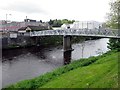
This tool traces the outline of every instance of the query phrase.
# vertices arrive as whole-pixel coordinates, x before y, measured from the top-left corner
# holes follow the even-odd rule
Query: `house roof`
[[[27,27],[22,27],[17,30],[26,30]]]
[[[42,30],[49,29],[47,27],[43,26],[27,26],[32,30]]]
[[[23,27],[17,30],[26,30],[26,28],[29,27],[31,30],[42,30],[49,29],[45,26],[29,26],[25,27]]]

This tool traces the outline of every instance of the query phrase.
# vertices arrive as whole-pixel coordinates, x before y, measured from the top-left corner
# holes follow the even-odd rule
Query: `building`
[[[2,32],[6,31],[10,32],[8,31],[18,31],[18,29],[23,28],[21,27],[34,26],[44,26],[48,28],[49,30],[51,28],[49,24],[48,23],[44,23],[39,21],[40,22],[34,21],[36,20],[27,19],[26,22],[14,22],[6,23],[6,21],[5,20],[1,20],[0,23],[0,31],[4,31]]]
[[[20,27],[22,28],[18,29],[18,32],[26,32],[39,31],[44,30],[48,30],[48,28],[44,26],[28,26],[26,27]]]
[[[2,25],[6,24],[6,21],[4,20],[0,20],[0,32],[4,30],[6,28]]]
[[[18,28],[18,35],[25,36],[29,36],[31,34],[28,32],[39,31],[43,30],[47,30],[49,29],[45,26],[29,26],[25,27],[21,27],[19,30]]]
[[[66,29],[70,28],[70,24],[63,24],[61,27],[61,29]]]
[[[81,29],[98,29],[103,26],[102,25],[100,22],[94,21],[80,21],[78,22],[74,22],[72,27],[70,28]]]
[[[36,20],[28,19],[24,19],[24,22],[36,22]]]
[[[98,29],[102,27],[102,23],[95,21],[76,21],[78,22],[74,22],[73,24],[64,24],[60,27],[63,29],[67,29],[69,27],[73,29]]]

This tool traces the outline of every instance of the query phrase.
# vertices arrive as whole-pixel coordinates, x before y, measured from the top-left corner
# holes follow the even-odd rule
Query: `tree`
[[[48,22],[52,27],[61,27],[61,25],[66,24],[71,24],[76,21],[74,20],[70,20],[66,19],[58,20],[57,19],[53,20],[49,19],[51,20]]]
[[[110,3],[111,8],[110,9],[110,13],[108,15],[108,21],[106,22],[106,26],[113,29],[120,29],[120,0],[116,0],[116,1]],[[120,51],[120,40],[118,39],[110,39],[108,44],[108,48],[112,50],[116,50]],[[120,35],[120,33],[118,30],[118,35]]]
[[[108,44],[108,48],[112,50],[115,50],[120,51],[120,39],[110,39]]]
[[[119,22],[120,18],[120,0],[116,0],[116,1],[110,3],[111,8],[110,9],[110,13],[108,13],[108,19],[107,24],[106,22],[107,27],[115,29],[118,29],[118,27],[120,24]]]
[[[39,21],[42,23],[42,20]]]
[[[53,20],[50,19],[50,21],[48,22],[51,26],[53,24]]]

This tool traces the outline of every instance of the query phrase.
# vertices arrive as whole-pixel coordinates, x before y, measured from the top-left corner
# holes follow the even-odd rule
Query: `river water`
[[[54,70],[54,69],[63,65],[63,53],[62,46],[56,46],[58,47],[44,48],[44,49],[39,47],[35,47],[20,49],[7,50],[3,50],[2,55],[2,61],[3,59],[2,66],[2,87],[6,87],[4,86],[9,85],[25,79],[30,79],[34,77],[38,76],[47,72]],[[107,44],[109,40],[110,39],[102,38],[104,39],[92,40],[86,41],[82,43],[73,44],[72,47],[75,50],[72,53],[72,61],[82,58],[87,58],[91,56],[96,56],[100,54],[105,53],[107,50],[108,52]]]

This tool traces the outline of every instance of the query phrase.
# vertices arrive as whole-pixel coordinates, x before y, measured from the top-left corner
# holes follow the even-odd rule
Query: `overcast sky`
[[[6,14],[10,14],[12,15],[7,15],[7,19],[9,20],[16,21],[23,21],[26,17],[27,15],[27,18],[39,20],[48,21],[51,19],[68,19],[72,20],[73,19],[79,21],[89,21],[91,20],[98,21],[102,22],[105,21],[106,17],[106,13],[108,13],[110,8],[109,3],[112,0],[0,0],[0,20],[5,20],[6,18]]]

